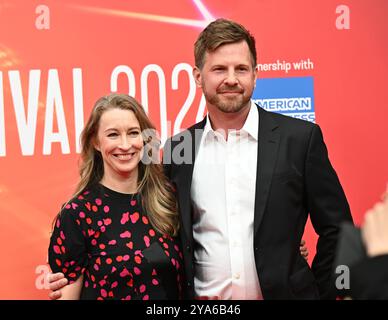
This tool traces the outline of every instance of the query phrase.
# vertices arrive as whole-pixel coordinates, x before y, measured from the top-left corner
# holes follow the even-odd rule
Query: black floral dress
[[[128,195],[116,192],[99,184],[85,191],[67,204],[56,221],[50,242],[49,251],[49,263],[53,272],[63,272],[71,284],[83,273],[83,286],[80,299],[132,299],[136,300],[163,299],[178,299],[182,297],[183,270],[182,254],[178,240],[167,235],[162,235],[154,230],[142,207],[139,194]]]

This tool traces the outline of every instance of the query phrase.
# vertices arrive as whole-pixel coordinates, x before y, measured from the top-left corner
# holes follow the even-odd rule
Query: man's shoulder
[[[318,126],[314,123],[306,120],[295,118],[291,116],[278,113],[270,111],[266,111],[266,110],[260,107],[258,108],[261,109],[261,114],[270,117],[276,122],[280,125],[305,128],[310,128],[310,129],[316,126]]]
[[[266,125],[270,124],[271,127],[277,127],[283,134],[295,136],[310,136],[316,129],[320,130],[318,125],[312,122],[296,118],[286,115],[268,111],[261,109],[260,116],[259,125],[262,126],[263,122],[267,122]]]
[[[175,143],[173,142],[182,142],[182,140],[187,140],[188,138],[192,141],[194,135],[199,135],[203,132],[206,121],[206,118],[201,121],[196,123],[190,127],[184,130],[179,133],[174,135],[167,139],[166,144],[166,145],[173,144]]]

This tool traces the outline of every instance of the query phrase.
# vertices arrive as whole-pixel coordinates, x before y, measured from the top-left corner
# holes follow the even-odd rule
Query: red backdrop
[[[188,72],[193,63],[193,44],[200,30],[213,18],[226,17],[243,23],[256,36],[259,64],[272,63],[278,60],[291,63],[309,59],[314,64],[303,70],[260,71],[260,78],[313,76],[316,122],[322,127],[331,159],[346,192],[356,224],[360,224],[367,209],[372,206],[384,189],[388,178],[386,131],[388,93],[384,76],[388,70],[388,29],[385,22],[388,11],[388,2],[384,0],[312,1],[308,0],[244,1],[217,0],[108,1],[45,1],[43,8],[40,1],[24,0],[0,1],[0,253],[0,299],[47,299],[43,275],[48,271],[46,260],[51,223],[61,205],[71,194],[77,181],[77,136],[97,97],[113,91],[131,93],[148,108],[150,116],[165,138],[174,132],[174,125],[185,128],[196,121],[202,93],[191,87],[192,79]],[[305,236],[312,257],[315,251],[315,235],[309,224]],[[120,73],[116,79],[115,72],[124,70],[128,74]]]

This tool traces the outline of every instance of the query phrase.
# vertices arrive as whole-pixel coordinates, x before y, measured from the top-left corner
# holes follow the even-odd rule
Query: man
[[[206,99],[208,114],[204,120],[168,141],[164,151],[164,159],[167,174],[176,185],[182,221],[182,241],[189,298],[197,297],[207,299],[300,299],[329,298],[330,277],[340,222],[352,220],[347,200],[336,174],[330,163],[320,128],[315,124],[268,112],[256,106],[251,99],[257,75],[255,39],[244,27],[234,22],[219,18],[210,24],[200,35],[195,44],[195,66],[193,73],[197,86],[201,88]],[[315,230],[319,236],[316,255],[311,270],[300,254],[298,248],[309,212]]]
[[[336,174],[330,163],[320,129],[317,125],[264,111],[250,101],[257,76],[255,39],[243,26],[225,19],[218,19],[203,30],[195,44],[195,66],[193,73],[197,85],[202,88],[206,101],[208,115],[204,120],[166,142],[163,158],[166,174],[176,186],[182,224],[181,237],[186,276],[186,297],[204,299],[311,299],[328,296],[331,271],[339,224],[343,221],[352,221],[348,204]],[[314,227],[319,236],[316,256],[311,270],[298,249],[309,212]],[[61,275],[54,275],[51,290],[59,289],[67,280],[54,281]],[[61,293],[53,292],[51,298]]]

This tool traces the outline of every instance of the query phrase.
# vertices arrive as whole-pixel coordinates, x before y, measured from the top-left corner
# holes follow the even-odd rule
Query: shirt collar
[[[249,113],[245,122],[241,130],[247,132],[250,136],[256,140],[258,140],[259,117],[259,113],[258,108],[251,100],[251,104]]]
[[[243,126],[240,130],[240,131],[245,132],[249,135],[256,140],[258,140],[259,119],[259,115],[258,108],[255,103],[251,100],[250,109],[246,120]],[[206,139],[215,137],[216,133],[214,129],[212,128],[209,116],[207,113],[206,119],[206,123],[204,129],[203,136]]]

